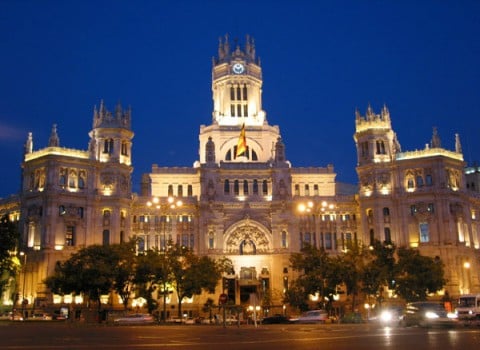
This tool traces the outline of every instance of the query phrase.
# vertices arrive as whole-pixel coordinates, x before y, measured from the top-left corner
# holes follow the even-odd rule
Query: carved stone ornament
[[[237,224],[227,236],[226,240],[225,249],[226,252],[232,254],[248,255],[263,254],[270,251],[269,240],[265,232],[266,228],[262,228],[261,224],[255,223],[247,219],[241,223]]]

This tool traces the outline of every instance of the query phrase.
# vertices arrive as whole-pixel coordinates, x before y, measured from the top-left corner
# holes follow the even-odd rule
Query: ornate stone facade
[[[224,291],[238,304],[248,305],[252,293],[263,299],[268,298],[271,309],[277,312],[283,308],[282,297],[294,275],[289,265],[289,256],[307,243],[324,248],[332,254],[341,254],[351,239],[368,244],[374,239],[417,248],[424,254],[441,258],[446,266],[448,283],[446,288],[452,296],[469,292],[480,292],[479,271],[479,200],[478,171],[466,172],[458,134],[455,152],[441,148],[437,130],[424,150],[403,152],[391,125],[390,114],[386,106],[377,115],[369,105],[364,117],[357,110],[355,137],[359,186],[337,183],[333,166],[303,168],[293,167],[287,157],[279,126],[269,124],[266,113],[262,108],[262,71],[253,40],[247,36],[245,47],[231,47],[227,37],[220,40],[218,55],[213,61],[212,74],[213,111],[211,124],[200,126],[198,159],[192,167],[160,167],[153,164],[151,172],[143,175],[140,194],[131,193],[132,145],[131,115],[118,106],[112,114],[102,104],[94,112],[93,125],[87,151],[62,148],[54,125],[48,147],[33,151],[33,135],[28,135],[22,168],[23,182],[20,197],[3,200],[1,209],[19,219],[24,245],[23,249],[28,254],[25,299],[52,303],[54,299],[42,282],[53,271],[56,262],[87,245],[119,243],[133,236],[140,238],[138,251],[164,247],[168,238],[192,248],[199,254],[219,259],[227,257],[233,261],[235,270],[225,277],[230,281],[225,290],[217,287],[217,295]],[[186,302],[184,310],[198,312],[208,295]],[[239,136],[243,127],[248,149],[238,155]],[[168,198],[181,199],[182,204],[169,202]],[[158,199],[158,206],[149,205],[154,197]]]

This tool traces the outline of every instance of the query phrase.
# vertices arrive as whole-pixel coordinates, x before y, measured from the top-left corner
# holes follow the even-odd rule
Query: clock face
[[[243,64],[239,63],[235,63],[232,68],[233,72],[233,73],[238,74],[239,74],[243,73],[245,69]]]

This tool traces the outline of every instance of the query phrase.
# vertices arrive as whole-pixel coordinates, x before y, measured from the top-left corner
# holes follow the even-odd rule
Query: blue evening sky
[[[133,149],[134,172],[133,189],[138,192],[141,175],[150,171],[152,163],[161,166],[191,166],[198,158],[198,134],[200,124],[210,124],[212,111],[211,78],[212,57],[217,55],[218,38],[228,33],[232,41],[237,37],[243,46],[246,33],[254,38],[263,69],[263,106],[270,124],[279,125],[286,147],[287,157],[294,166],[326,166],[333,163],[339,181],[356,183],[356,156],[353,138],[356,107],[364,114],[369,103],[377,113],[386,103],[403,150],[421,149],[431,140],[432,128],[437,126],[444,148],[454,149],[454,134],[459,132],[466,162],[472,163],[480,158],[480,1],[388,1],[252,0],[232,1],[210,0],[135,1],[119,0],[0,0],[0,153],[2,157],[0,198],[16,192],[20,185],[20,166],[24,142],[29,131],[33,132],[35,150],[46,147],[52,124],[57,123],[61,146],[86,150],[92,123],[93,108],[103,99],[108,109],[113,110],[118,101],[132,108],[132,122],[135,135]]]

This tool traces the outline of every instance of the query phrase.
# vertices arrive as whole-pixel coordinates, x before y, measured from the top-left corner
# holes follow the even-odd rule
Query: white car
[[[329,318],[328,313],[324,310],[312,310],[304,313],[294,322],[299,323],[325,323],[328,319]]]
[[[136,313],[137,314],[133,314],[127,315],[123,317],[115,318],[114,321],[115,324],[149,324],[154,323],[154,319],[152,315],[148,314],[144,314]]]

